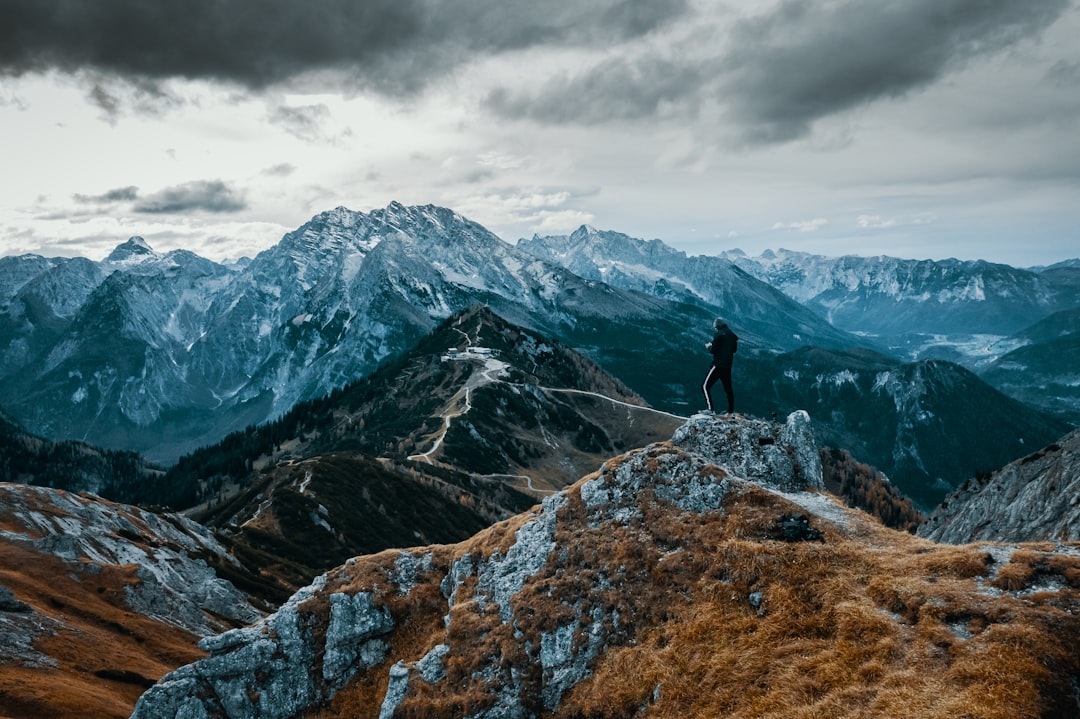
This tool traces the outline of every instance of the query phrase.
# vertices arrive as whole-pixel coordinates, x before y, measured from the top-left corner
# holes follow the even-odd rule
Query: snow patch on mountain
[[[739,251],[720,255],[750,274],[772,285],[809,308],[817,310],[842,329],[883,337],[914,333],[954,336],[993,335],[1004,338],[1058,309],[1075,305],[1078,299],[1077,287],[1034,272],[982,261],[934,260],[910,260],[888,257],[824,256],[781,249],[750,257]],[[957,349],[964,351],[964,340],[957,340]]]

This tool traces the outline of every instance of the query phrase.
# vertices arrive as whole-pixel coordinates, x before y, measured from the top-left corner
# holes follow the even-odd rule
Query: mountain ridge
[[[890,257],[826,256],[780,249],[753,258],[741,252],[721,253],[730,261],[814,310],[842,329],[876,336],[898,350],[917,353],[933,335],[959,336],[988,335],[1006,337],[1058,310],[1077,306],[1080,296],[1070,274],[1057,278],[1053,275],[979,260],[908,260]],[[912,333],[932,336],[925,339],[904,337]],[[1064,265],[1059,270],[1069,274],[1074,270]]]
[[[1072,648],[1080,632],[1073,608],[1080,599],[1077,555],[1038,547],[944,547],[889,529],[804,487],[821,486],[821,471],[806,414],[794,413],[784,424],[704,415],[692,418],[668,441],[625,453],[538,506],[458,544],[397,550],[356,558],[318,578],[262,623],[202,641],[210,657],[171,673],[139,699],[133,718],[144,719],[185,711],[246,717],[520,717],[731,716],[868,716],[1068,716],[1080,665]]]
[[[319,396],[373,369],[381,360],[408,347],[443,318],[476,302],[488,304],[512,321],[559,337],[611,341],[619,330],[644,344],[672,345],[673,327],[707,324],[710,311],[590,282],[524,253],[451,210],[429,206],[408,208],[396,203],[368,214],[339,209],[321,214],[238,269],[189,258],[182,262],[154,254],[130,271],[114,270],[87,297],[97,309],[73,320],[60,318],[60,328],[29,348],[16,327],[0,354],[12,358],[0,371],[6,380],[0,403],[31,428],[55,436],[77,436],[107,447],[126,443],[164,461],[254,422],[276,417],[300,400]],[[83,366],[76,359],[84,350],[91,359]],[[19,364],[13,353],[22,347]]]
[[[569,235],[519,239],[516,246],[538,257],[561,265],[582,277],[653,295],[708,303],[741,328],[746,340],[788,351],[806,343],[833,347],[859,345],[864,341],[839,331],[770,285],[755,278],[725,258],[700,255],[690,257],[658,240],[645,241],[620,233],[583,226]]]
[[[1080,430],[1076,430],[1041,449],[992,472],[976,476],[954,491],[941,503],[918,530],[919,535],[938,542],[956,544],[980,541],[1033,541],[1080,542],[1080,514],[1077,510],[1077,498],[1080,494]]]

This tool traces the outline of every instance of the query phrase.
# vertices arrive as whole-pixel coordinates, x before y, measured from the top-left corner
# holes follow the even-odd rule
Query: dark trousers
[[[714,408],[711,396],[711,390],[713,386],[718,380],[722,382],[728,404],[727,413],[734,413],[734,395],[732,385],[732,371],[731,367],[719,367],[715,365],[711,367],[703,385],[703,389],[708,408],[711,412]]]

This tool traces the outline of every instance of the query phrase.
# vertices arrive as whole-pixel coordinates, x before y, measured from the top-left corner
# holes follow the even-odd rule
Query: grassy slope
[[[1012,719],[1075,716],[1070,678],[1079,674],[1080,556],[1052,554],[1052,545],[1022,545],[1008,560],[994,561],[988,546],[943,546],[883,527],[863,514],[848,512],[842,524],[813,520],[825,534],[825,542],[784,543],[769,538],[779,515],[800,509],[774,494],[756,488],[729,500],[724,512],[696,515],[672,511],[644,492],[639,502],[645,519],[634,527],[609,522],[590,528],[577,487],[559,514],[558,547],[543,570],[514,598],[516,622],[503,625],[494,606],[483,609],[463,588],[444,625],[448,605],[438,586],[452,562],[467,553],[486,556],[507,549],[524,517],[504,521],[461,545],[429,548],[433,563],[411,595],[403,596],[384,581],[398,554],[368,556],[343,570],[326,592],[371,590],[396,616],[391,655],[385,664],[359,676],[313,717],[377,717],[391,663],[416,661],[437,644],[448,643],[447,678],[436,685],[414,682],[395,717],[461,717],[496,705],[476,673],[496,657],[539,683],[541,669],[521,653],[524,645],[540,646],[541,636],[596,611],[619,618],[592,676],[565,695],[554,717],[601,719],[646,716],[658,719],[700,717],[793,719],[886,717]],[[1064,590],[1040,593],[1038,586],[1054,581]],[[327,610],[318,598],[308,608],[318,616]],[[579,631],[572,640],[582,648],[590,638]],[[760,610],[748,600],[753,592],[761,592]]]
[[[98,574],[74,572],[71,564],[3,541],[0,547],[0,581],[40,616],[58,622],[45,624],[52,629],[35,641],[36,648],[56,661],[55,667],[27,667],[18,662],[0,662],[0,716],[16,719],[101,719],[128,717],[146,686],[181,665],[205,656],[196,646],[198,638],[181,629],[124,609],[124,587],[135,582],[135,567],[106,567]]]

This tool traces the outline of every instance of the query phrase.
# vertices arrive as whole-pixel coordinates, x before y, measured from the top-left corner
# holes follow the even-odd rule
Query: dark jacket
[[[717,367],[726,368],[732,367],[733,360],[733,356],[737,350],[738,337],[730,328],[725,327],[716,334],[711,343],[710,350],[713,356],[713,365]]]

